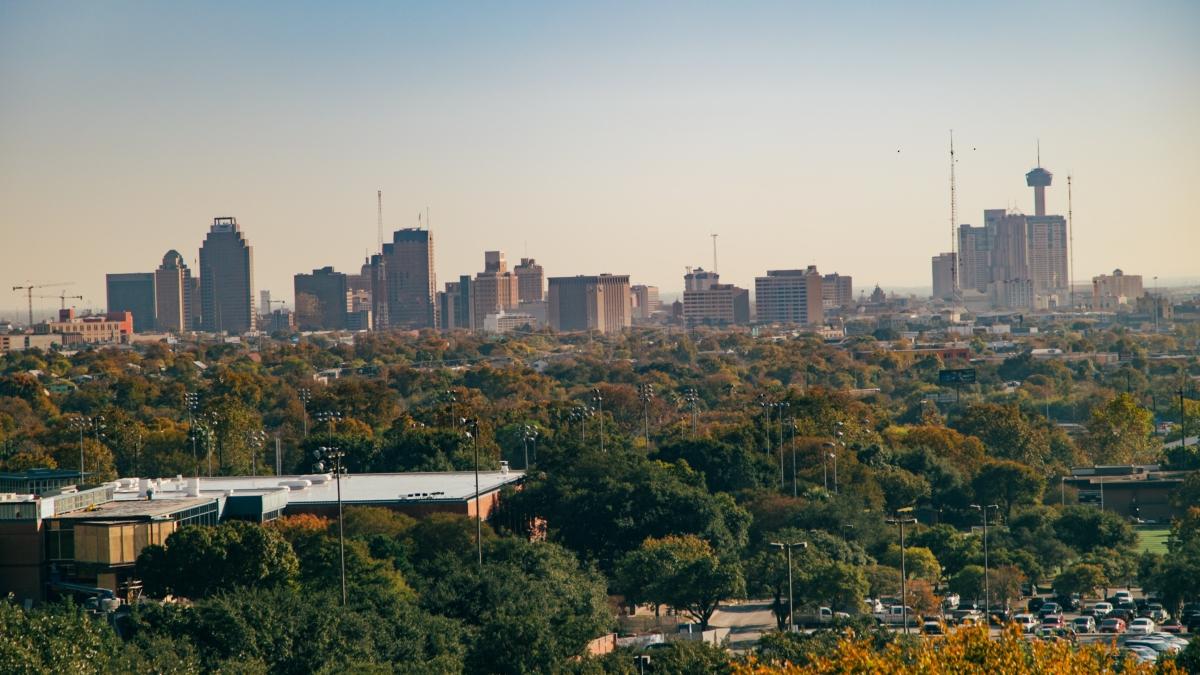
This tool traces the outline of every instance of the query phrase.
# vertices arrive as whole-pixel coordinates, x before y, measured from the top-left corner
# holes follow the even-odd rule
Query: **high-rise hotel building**
[[[199,252],[201,299],[201,321],[203,330],[239,334],[255,330],[257,315],[255,309],[253,279],[253,251],[234,217],[216,217]]]

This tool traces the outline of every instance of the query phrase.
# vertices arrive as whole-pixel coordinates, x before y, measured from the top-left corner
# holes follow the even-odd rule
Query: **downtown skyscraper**
[[[412,329],[428,329],[437,328],[436,280],[434,266],[434,244],[431,230],[418,228],[404,228],[393,233],[392,241],[383,244],[381,258],[382,268],[385,272],[379,276],[380,285],[385,287],[386,321],[385,327]]]
[[[214,221],[199,253],[199,261],[201,288],[201,328],[206,331],[239,334],[255,330],[256,322],[253,282],[253,250],[233,217],[217,217]]]

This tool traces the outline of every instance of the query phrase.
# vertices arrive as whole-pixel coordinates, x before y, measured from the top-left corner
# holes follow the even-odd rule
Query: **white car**
[[[1131,592],[1127,590],[1119,590],[1114,593],[1113,598],[1117,603],[1126,602],[1133,602],[1134,600],[1133,596]]]
[[[1132,635],[1149,635],[1155,632],[1156,627],[1152,619],[1143,617],[1141,618],[1133,619],[1128,626],[1126,633]]]
[[[1020,626],[1023,633],[1030,634],[1034,632],[1039,625],[1039,621],[1034,615],[1025,613],[1027,614],[1018,614],[1013,617],[1013,621]]]
[[[1108,602],[1096,602],[1091,608],[1093,616],[1097,618],[1097,620],[1101,619],[1113,610],[1113,605]]]

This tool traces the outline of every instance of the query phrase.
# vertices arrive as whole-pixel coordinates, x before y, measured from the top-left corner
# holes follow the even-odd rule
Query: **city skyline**
[[[1186,252],[1200,247],[1199,207],[1187,195],[1200,176],[1199,48],[1187,35],[1200,10],[1185,3],[1142,9],[1102,4],[1082,13],[1060,4],[983,8],[929,5],[872,10],[762,6],[673,13],[664,8],[530,6],[519,10],[402,8],[352,5],[335,13],[310,7],[280,14],[263,9],[9,4],[0,9],[0,82],[10,94],[0,106],[0,260],[8,285],[65,280],[88,308],[103,306],[105,274],[155,270],[165,251],[176,249],[194,271],[204,230],[214,216],[235,215],[256,248],[254,285],[290,302],[292,275],[327,266],[352,274],[376,247],[376,190],[382,190],[386,232],[414,226],[427,207],[438,244],[434,275],[440,282],[475,273],[485,249],[539,260],[549,277],[608,271],[677,295],[686,267],[711,265],[711,233],[719,233],[721,280],[747,288],[767,270],[808,266],[852,275],[858,288],[929,288],[929,257],[950,249],[948,130],[956,129],[958,222],[981,226],[985,208],[1035,209],[1023,176],[1039,162],[1055,174],[1046,212],[1067,215],[1066,177],[1072,174],[1076,286],[1118,267],[1152,280],[1196,276]],[[25,298],[12,292],[0,315],[17,320]],[[412,40],[392,41],[387,32],[401,26]]]

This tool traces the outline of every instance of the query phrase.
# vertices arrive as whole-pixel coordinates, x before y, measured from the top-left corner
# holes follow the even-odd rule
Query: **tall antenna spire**
[[[1074,260],[1072,198],[1072,177],[1069,173],[1067,178],[1068,188],[1068,234],[1069,258],[1070,268],[1069,272],[1070,282],[1070,299],[1072,312],[1077,309],[1075,295]]]
[[[717,243],[718,234],[714,233],[710,235],[713,242],[713,272],[718,273]]]
[[[959,283],[957,246],[955,229],[957,221],[956,208],[956,201],[955,154],[953,142],[953,131],[951,128],[949,136],[950,143],[949,147],[950,157],[950,223],[952,266],[952,289],[956,296],[959,290]]]
[[[382,211],[382,190],[377,190],[377,250],[382,254],[382,248],[384,235]]]
[[[1036,166],[1039,167],[1041,166],[1040,161],[1040,137],[1036,142],[1036,158],[1037,162]]]

